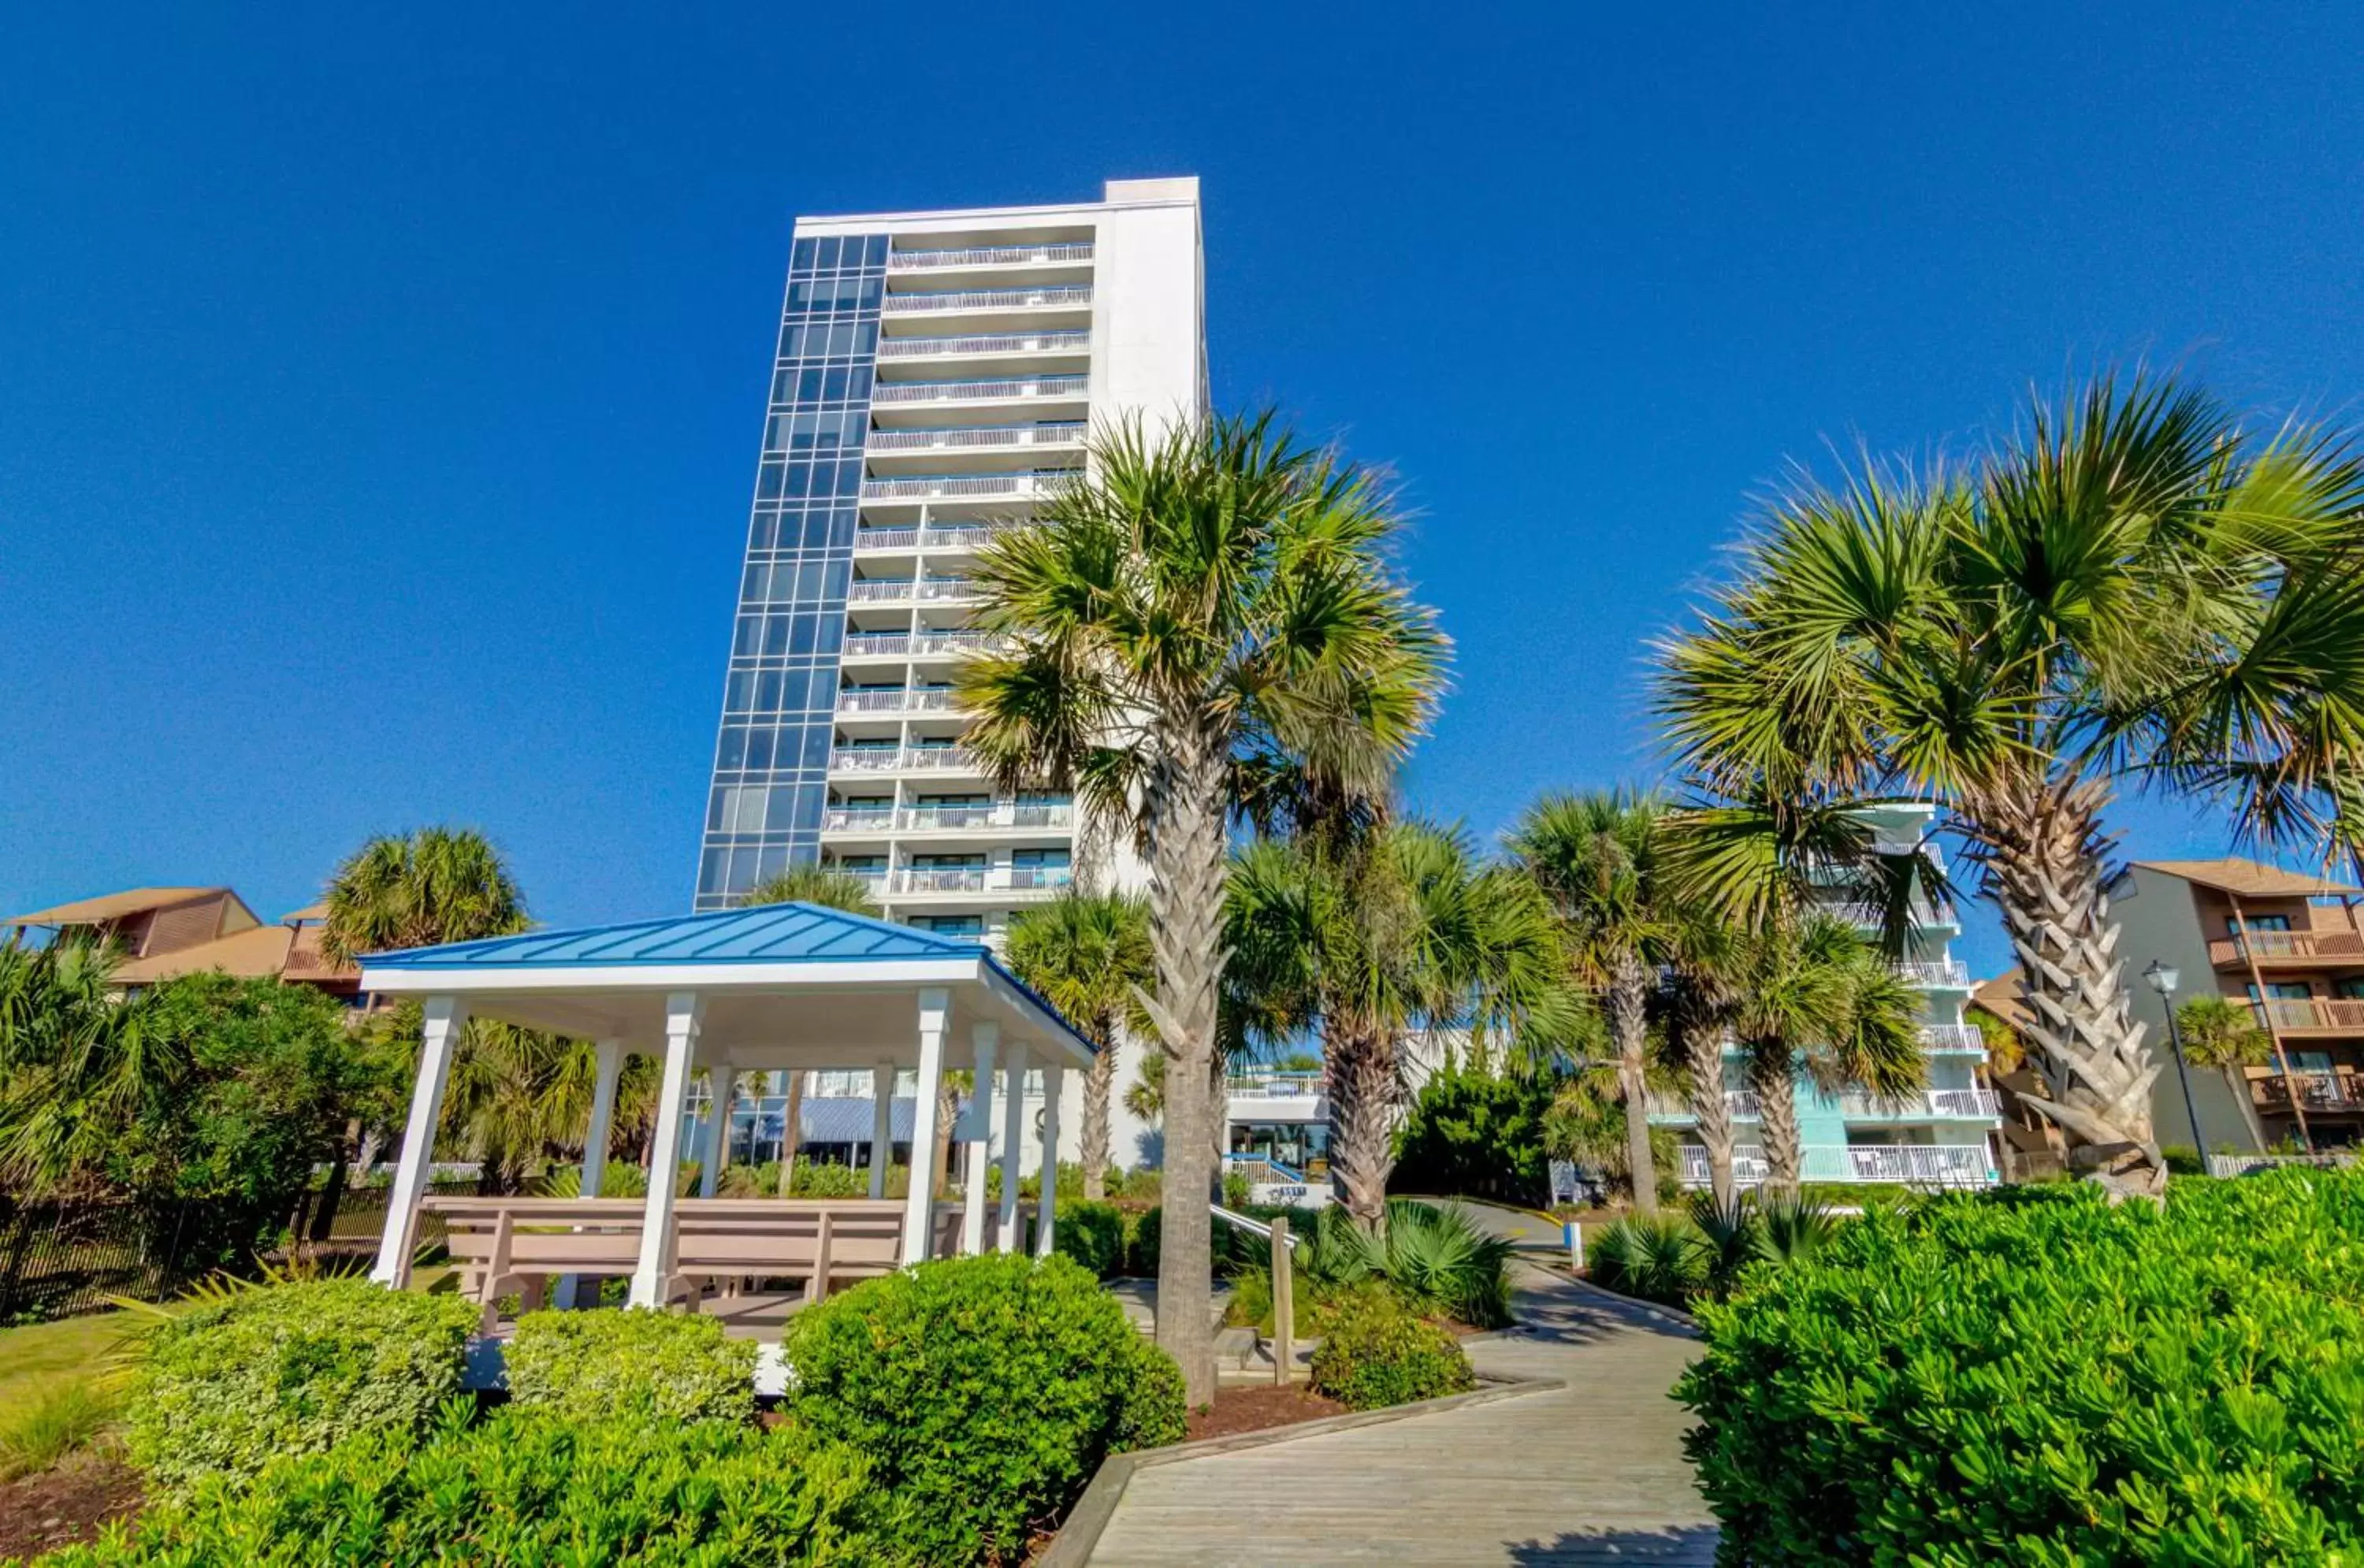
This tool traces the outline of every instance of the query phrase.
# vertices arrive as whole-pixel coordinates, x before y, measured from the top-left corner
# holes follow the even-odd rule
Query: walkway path
[[[1173,1564],[1326,1564],[1406,1562],[1440,1564],[1712,1564],[1716,1532],[1678,1447],[1687,1418],[1667,1391],[1696,1350],[1689,1335],[1658,1318],[1523,1262],[1515,1265],[1520,1329],[1471,1345],[1472,1363],[1492,1376],[1560,1379],[1567,1388],[1138,1471],[1131,1480],[1090,1561],[1112,1568]]]

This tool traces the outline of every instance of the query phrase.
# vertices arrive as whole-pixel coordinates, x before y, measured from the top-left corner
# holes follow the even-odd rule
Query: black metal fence
[[[106,1310],[112,1296],[151,1301],[169,1298],[216,1271],[251,1274],[256,1265],[252,1239],[260,1233],[274,1243],[280,1233],[270,1218],[231,1200],[191,1199],[154,1203],[22,1201],[0,1195],[0,1326]],[[324,1239],[338,1249],[361,1250],[382,1234],[389,1199],[386,1186],[347,1189],[329,1215]],[[287,1218],[286,1235],[309,1238],[325,1195],[304,1194]],[[440,1244],[442,1223],[432,1215],[420,1217],[418,1245]],[[477,1189],[473,1181],[431,1184],[430,1194],[468,1196]]]

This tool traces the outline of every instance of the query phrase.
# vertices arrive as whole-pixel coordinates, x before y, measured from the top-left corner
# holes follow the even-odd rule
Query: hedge
[[[1318,1329],[1323,1337],[1310,1362],[1311,1389],[1360,1411],[1464,1393],[1476,1386],[1473,1369],[1455,1338],[1444,1328],[1422,1318],[1387,1285],[1370,1284],[1344,1290],[1324,1305]]]
[[[1056,1253],[1070,1258],[1097,1277],[1110,1278],[1122,1272],[1125,1259],[1125,1222],[1123,1213],[1111,1204],[1095,1200],[1059,1201],[1055,1206],[1054,1244]]]
[[[2135,1562],[2301,1563],[2357,1560],[2364,1538],[2364,1174],[2286,1171],[2242,1181],[2172,1183],[2165,1210],[2136,1203],[2113,1209],[2081,1184],[1949,1198],[1848,1224],[1808,1260],[1751,1273],[1730,1301],[1699,1307],[1707,1350],[1676,1390],[1701,1421],[1686,1443],[1723,1528],[1727,1560],[1764,1565],[1834,1562],[1946,1565],[2006,1562],[2052,1568]]]
[[[365,1563],[393,1568],[476,1562],[530,1568],[629,1562],[647,1568],[705,1568],[730,1562],[820,1566],[916,1563],[890,1500],[878,1492],[861,1459],[796,1434],[720,1423],[574,1422],[543,1410],[506,1408],[470,1427],[471,1404],[454,1400],[423,1442],[385,1430],[357,1438],[330,1452],[274,1459],[249,1486],[217,1475],[88,1545],[44,1558],[45,1568],[117,1568],[122,1565]]]
[[[407,1439],[423,1429],[440,1402],[459,1389],[467,1340],[478,1325],[480,1307],[455,1296],[394,1292],[357,1277],[239,1289],[179,1311],[151,1329],[128,1399],[127,1447],[134,1462],[165,1488],[184,1487],[210,1475],[249,1476],[280,1455],[320,1451],[358,1434],[385,1434]]]
[[[576,1419],[603,1420],[628,1418],[665,1422],[753,1419],[756,1347],[753,1341],[729,1340],[719,1318],[635,1310],[535,1311],[520,1318],[504,1356],[511,1398],[521,1407],[548,1408]]]
[[[909,1540],[929,1562],[953,1563],[1020,1557],[1032,1532],[1069,1507],[1108,1452],[1177,1440],[1184,1428],[1180,1372],[1131,1325],[1119,1304],[1071,1260],[994,1254],[926,1263],[839,1294],[791,1320],[786,1348],[796,1379],[789,1405],[795,1420],[820,1440],[843,1445],[869,1459],[875,1481],[908,1503]]]

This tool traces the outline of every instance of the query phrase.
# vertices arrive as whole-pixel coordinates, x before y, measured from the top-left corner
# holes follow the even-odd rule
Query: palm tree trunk
[[[1722,1036],[1719,1030],[1694,1026],[1683,1030],[1683,1050],[1695,1129],[1706,1151],[1712,1201],[1719,1212],[1727,1211],[1734,1199],[1732,1157],[1734,1129],[1724,1090]]]
[[[1333,1173],[1343,1189],[1348,1213],[1366,1229],[1375,1231],[1384,1223],[1387,1184],[1391,1171],[1390,1144],[1397,1084],[1390,1044],[1367,1029],[1341,1028],[1325,1033],[1323,1044],[1330,1101],[1329,1151]]]
[[[1628,1170],[1635,1207],[1643,1214],[1656,1214],[1657,1207],[1656,1176],[1650,1146],[1645,1074],[1647,973],[1637,955],[1625,954],[1608,989],[1611,1034],[1618,1054],[1621,1093],[1624,1107]]]
[[[1794,1198],[1800,1188],[1801,1171],[1801,1137],[1795,1104],[1795,1078],[1790,1051],[1785,1042],[1753,1042],[1747,1055],[1749,1084],[1760,1101],[1760,1139],[1767,1170],[1763,1194]]]
[[[2239,1065],[2227,1063],[2221,1071],[2252,1139],[2255,1151],[2265,1153],[2269,1147],[2250,1084],[2244,1069]],[[2204,1165],[2207,1150],[2199,1151]]]
[[[1150,773],[1148,792],[1151,938],[1155,959],[1156,994],[1143,998],[1168,1058],[1165,1120],[1165,1159],[1156,1341],[1178,1363],[1188,1405],[1209,1404],[1216,1388],[1211,1305],[1211,1195],[1216,1171],[1212,1095],[1207,1089],[1215,1069],[1218,994],[1222,964],[1222,907],[1227,850],[1225,825],[1229,757],[1225,739],[1200,721],[1169,727]]]
[[[1079,1152],[1083,1168],[1082,1191],[1085,1200],[1097,1202],[1106,1196],[1106,1172],[1110,1162],[1110,1100],[1120,1047],[1113,1029],[1104,1024],[1092,1034],[1098,1048],[1083,1079]]]
[[[794,1173],[801,1139],[801,1110],[808,1075],[804,1071],[796,1071],[789,1073],[785,1104],[778,1194],[783,1199],[792,1195]]]
[[[1962,805],[2019,962],[2023,995],[2030,1016],[2023,1036],[2036,1051],[2057,1098],[2020,1097],[2063,1129],[2072,1166],[2121,1197],[2162,1195],[2168,1175],[2152,1125],[2151,1092],[2160,1066],[2144,1042],[2146,1026],[2134,1019],[2116,949],[2119,934],[2104,885],[2104,840],[2098,823],[2106,793],[2097,784],[2046,776],[1966,793]]]

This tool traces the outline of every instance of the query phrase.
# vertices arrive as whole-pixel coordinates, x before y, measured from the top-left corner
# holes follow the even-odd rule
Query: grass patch
[[[63,1458],[91,1444],[110,1428],[120,1410],[121,1396],[116,1387],[94,1377],[52,1382],[28,1401],[13,1406],[0,1420],[0,1482],[50,1469]]]
[[[0,1428],[10,1424],[21,1409],[39,1404],[51,1390],[62,1385],[85,1381],[106,1371],[106,1357],[130,1325],[122,1312],[108,1312],[0,1329]]]

